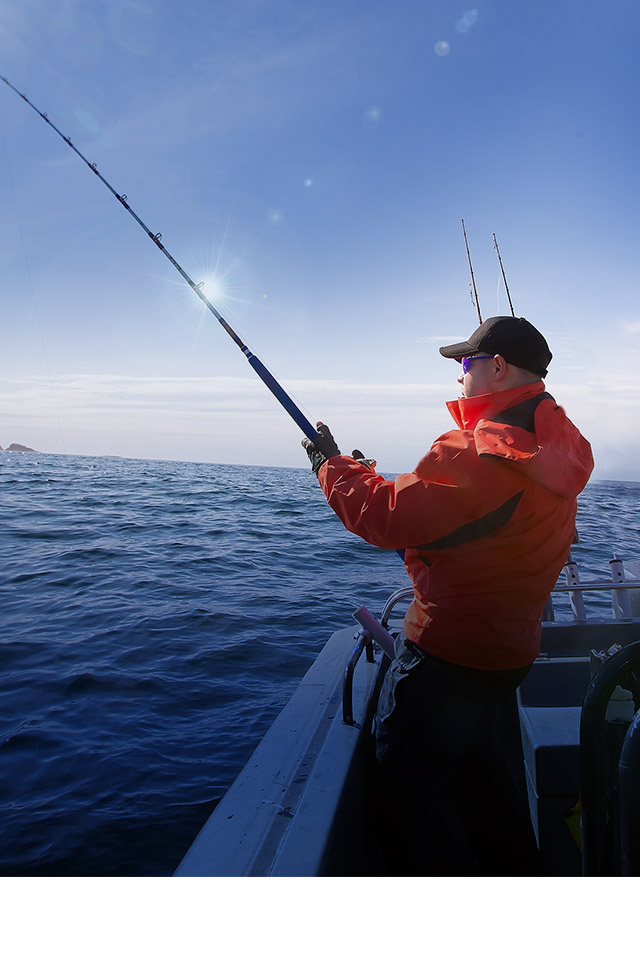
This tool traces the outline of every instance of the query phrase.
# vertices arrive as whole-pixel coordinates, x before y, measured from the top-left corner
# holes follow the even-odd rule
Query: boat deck
[[[385,645],[384,629],[400,629],[401,620],[390,622],[391,612],[412,593],[401,589],[388,600],[379,623],[370,622],[371,629],[347,627],[334,633],[224,798],[218,805],[175,872],[177,876],[371,876],[385,875],[372,822],[375,809],[371,786],[374,765],[371,726],[378,691],[388,660],[380,647]],[[593,651],[608,651],[614,643],[626,649],[640,639],[640,608],[631,602],[618,570],[597,588],[612,590],[613,618],[586,619],[582,593],[597,587],[592,583],[578,584],[576,569],[568,569],[564,592],[570,592],[574,618],[566,622],[544,621],[540,654],[519,689],[512,718],[505,718],[504,736],[513,749],[513,764],[526,788],[532,822],[540,854],[541,875],[580,875],[583,871],[580,803],[586,769],[581,728],[584,698],[593,686]],[[606,706],[612,687],[602,708],[602,725]],[[367,643],[370,656],[360,656]]]

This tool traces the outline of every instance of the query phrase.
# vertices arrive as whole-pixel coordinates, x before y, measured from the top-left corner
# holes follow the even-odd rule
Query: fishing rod
[[[497,254],[504,283],[509,304],[512,316],[515,316],[513,305],[511,299],[507,281],[506,276],[501,258],[495,233],[493,234],[494,246]]]
[[[119,194],[99,171],[95,163],[91,163],[63,133],[51,122],[46,113],[42,112],[22,93],[11,84],[5,76],[0,76],[3,82],[25,101],[67,144],[87,165],[146,233],[214,316],[230,337],[246,357],[250,365],[263,382],[277,399],[288,414],[310,440],[315,441],[318,437],[318,431],[303,414],[279,383],[258,357],[254,354],[213,305],[202,291],[204,283],[196,284],[161,242],[161,233],[153,233],[128,203],[126,195]]]
[[[464,222],[462,219],[462,226],[468,260],[471,275],[473,290],[475,298],[475,304],[480,324],[482,324],[482,318],[480,310],[474,275],[472,266],[470,253],[467,238]]]

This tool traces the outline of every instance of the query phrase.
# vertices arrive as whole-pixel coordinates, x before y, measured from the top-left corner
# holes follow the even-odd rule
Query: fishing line
[[[3,130],[0,130],[4,155],[16,216],[16,221],[30,289],[36,324],[42,348],[43,356],[55,414],[58,426],[63,453],[67,454],[67,451],[57,402],[55,385],[52,376],[35,291],[29,260],[24,237],[16,192]]]
[[[7,86],[23,99],[64,141],[85,163],[107,188],[155,244],[217,320],[245,356],[251,367],[269,389],[292,419],[309,439],[314,441],[318,434],[315,428],[303,414],[289,395],[262,362],[248,347],[208,299],[202,290],[203,282],[196,284],[161,242],[162,235],[158,232],[154,234],[128,203],[126,195],[119,194],[99,171],[96,163],[91,163],[74,145],[49,119],[46,113],[42,112],[22,93],[11,84],[5,76],[0,76]]]

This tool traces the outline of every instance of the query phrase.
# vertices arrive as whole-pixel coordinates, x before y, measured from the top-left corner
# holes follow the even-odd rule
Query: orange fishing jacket
[[[459,428],[440,436],[412,473],[389,481],[348,456],[331,457],[317,473],[328,502],[347,529],[380,548],[405,549],[405,565],[413,583],[414,599],[404,619],[405,636],[437,657],[466,666],[490,670],[519,668],[533,661],[539,653],[542,610],[568,555],[575,531],[576,499],[586,484],[594,465],[590,446],[540,382],[503,391],[446,403]]]

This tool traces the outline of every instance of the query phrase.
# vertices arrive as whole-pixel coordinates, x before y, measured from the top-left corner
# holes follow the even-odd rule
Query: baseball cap
[[[499,354],[509,363],[542,377],[546,376],[548,366],[552,358],[552,354],[543,335],[527,320],[521,317],[496,316],[486,319],[471,336],[469,340],[440,348],[440,353],[445,357],[460,361],[462,357],[477,353],[483,353],[492,355]]]

